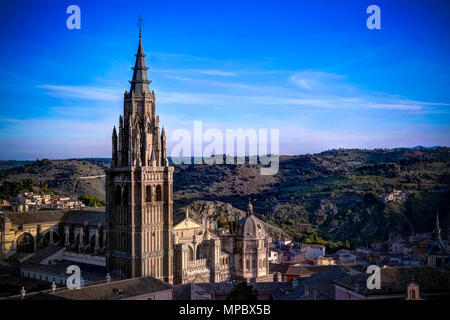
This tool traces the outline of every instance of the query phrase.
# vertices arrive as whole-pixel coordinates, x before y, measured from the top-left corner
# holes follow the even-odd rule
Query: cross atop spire
[[[139,39],[141,39],[141,28],[144,24],[144,20],[145,22],[144,18],[143,20],[140,14],[139,19],[137,19],[139,28]]]

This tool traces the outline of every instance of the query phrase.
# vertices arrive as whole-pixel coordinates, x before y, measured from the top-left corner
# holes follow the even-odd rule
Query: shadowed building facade
[[[150,276],[171,283],[173,282],[172,220],[173,208],[173,167],[169,166],[166,151],[166,137],[164,128],[160,129],[159,119],[155,111],[155,91],[150,91],[147,70],[140,31],[138,48],[130,90],[124,92],[124,106],[123,117],[120,115],[118,134],[114,126],[112,137],[112,162],[106,173],[107,240],[107,270],[113,277],[128,278]]]

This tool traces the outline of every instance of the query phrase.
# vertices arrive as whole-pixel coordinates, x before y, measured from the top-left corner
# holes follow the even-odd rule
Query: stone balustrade
[[[202,269],[206,267],[206,259],[200,259],[196,260],[190,261],[188,263],[188,270],[193,270]]]

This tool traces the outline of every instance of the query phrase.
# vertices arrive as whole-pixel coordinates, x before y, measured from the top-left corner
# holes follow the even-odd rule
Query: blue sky
[[[137,17],[141,14],[146,21],[143,30],[143,43],[150,77],[157,100],[157,111],[168,132],[169,144],[172,130],[183,128],[192,130],[194,120],[202,120],[204,128],[280,129],[280,154],[316,153],[331,148],[381,148],[450,145],[450,36],[450,1],[349,1],[107,1],[0,1],[0,77],[0,159],[18,159],[88,157],[110,157],[111,130],[122,110],[123,91],[129,87],[138,41]],[[81,30],[68,30],[66,7],[76,3],[81,9]],[[381,30],[368,30],[366,7],[376,3],[381,9]]]

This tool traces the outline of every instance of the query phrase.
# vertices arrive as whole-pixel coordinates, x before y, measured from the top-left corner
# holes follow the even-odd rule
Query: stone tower
[[[263,222],[254,216],[253,211],[253,207],[250,201],[249,202],[246,217],[240,220],[237,225],[235,238],[234,259],[234,268],[232,278],[240,280],[245,280],[250,282],[269,281],[268,243],[267,237]]]
[[[160,130],[159,118],[155,111],[155,93],[150,90],[145,61],[140,30],[138,47],[130,91],[124,93],[124,110],[119,119],[119,129],[114,128],[112,134],[112,162],[106,173],[107,252],[107,268],[112,277],[127,278],[150,276],[172,283],[173,277],[172,223],[173,207],[173,169],[167,160],[165,129]]]

